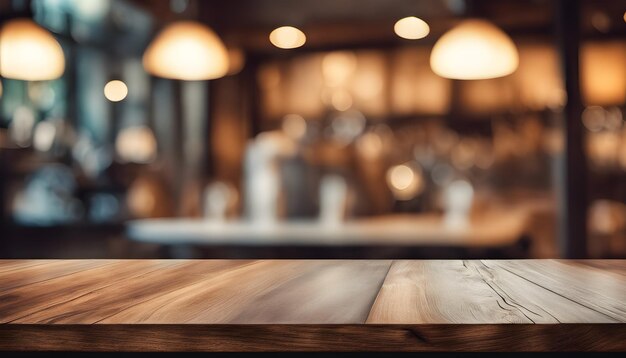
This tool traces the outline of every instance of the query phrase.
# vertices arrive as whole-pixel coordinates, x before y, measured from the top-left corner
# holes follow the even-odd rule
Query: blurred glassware
[[[33,137],[33,147],[37,150],[42,152],[46,152],[50,151],[53,145],[56,136],[58,135],[56,126],[50,121],[41,121],[36,125]]]
[[[456,180],[447,186],[444,190],[443,200],[445,209],[444,221],[444,225],[452,229],[461,229],[466,227],[469,225],[470,213],[472,207],[474,192],[472,185],[468,182],[464,180]]]
[[[87,177],[96,178],[107,168],[111,165],[113,156],[111,152],[111,148],[105,144],[98,144],[93,141],[90,134],[86,132],[78,133],[78,138],[72,149],[72,156],[79,165]]]
[[[448,164],[444,162],[439,162],[435,164],[431,172],[431,178],[435,184],[441,187],[447,187],[454,179],[456,175],[456,172],[454,168]]]
[[[90,221],[97,223],[112,222],[120,217],[120,203],[118,198],[114,195],[110,193],[106,193],[96,193],[89,198],[89,207],[88,216]]]
[[[43,111],[47,111],[51,109],[54,105],[56,100],[57,100],[55,91],[51,83],[52,82],[29,82],[27,88],[28,86],[28,96],[30,100],[39,110]]]
[[[209,80],[223,77],[228,73],[229,65],[228,51],[216,33],[204,24],[192,21],[179,21],[169,25],[158,34],[149,45],[143,56],[143,64],[146,71],[156,76],[173,79],[184,80]]]
[[[339,225],[344,221],[346,209],[348,190],[346,181],[342,176],[336,175],[326,175],[321,179],[319,193],[319,201],[320,205],[319,212],[319,220],[322,225],[331,227]]]
[[[447,32],[435,44],[431,53],[430,64],[433,71],[440,76],[452,79],[475,80],[501,77],[511,74],[517,69],[519,61],[517,48],[509,36],[490,22],[472,19],[463,22]]]
[[[225,182],[220,181],[216,181],[207,185],[204,192],[204,200],[203,207],[204,217],[209,220],[216,221],[225,221],[227,217],[233,210],[233,208],[236,203],[238,195],[236,189],[231,185]]]
[[[246,149],[244,161],[244,203],[246,216],[261,226],[271,226],[278,220],[279,212],[280,178],[276,162],[279,157],[293,153],[293,143],[280,131],[262,132],[255,138],[249,141]]]
[[[45,29],[29,19],[23,18],[6,21],[0,28],[0,72],[0,76],[8,78],[29,81],[41,81],[59,78],[63,74],[65,67],[65,60],[62,48],[55,38]]]
[[[366,118],[362,113],[356,110],[347,110],[349,111],[337,112],[332,115],[329,130],[330,137],[334,139],[344,146],[350,143],[362,133],[366,125]]]
[[[26,147],[30,146],[33,134],[33,130],[36,123],[35,114],[31,108],[24,106],[20,106],[14,112],[12,120],[9,125],[9,133],[10,137],[14,143],[21,147]]]
[[[18,223],[42,226],[74,222],[80,219],[83,213],[83,204],[73,196],[77,185],[70,167],[60,164],[47,164],[36,171],[27,179],[23,188],[15,194],[12,207],[13,216]]]
[[[110,0],[69,0],[72,4],[72,9],[74,10],[75,14],[84,19],[92,20],[101,18],[108,13],[112,3]]]

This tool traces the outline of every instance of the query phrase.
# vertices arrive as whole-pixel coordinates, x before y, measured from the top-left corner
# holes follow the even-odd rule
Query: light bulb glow
[[[270,42],[275,46],[282,49],[292,49],[300,47],[304,45],[306,41],[306,35],[302,31],[297,28],[290,26],[283,26],[273,30],[269,36]]]
[[[395,198],[401,200],[408,200],[413,198],[423,190],[424,186],[423,178],[421,170],[414,165],[408,164],[401,164],[389,168],[386,175],[387,183]]]
[[[227,49],[215,32],[203,24],[192,21],[180,21],[169,25],[159,33],[148,47],[143,57],[144,68],[150,73],[160,77],[183,80],[208,80],[223,77],[229,71],[229,61]]]
[[[110,101],[114,102],[118,102],[122,100],[126,97],[128,93],[128,89],[125,83],[119,80],[112,80],[107,83],[104,88],[104,94],[106,98]]]
[[[7,78],[29,81],[38,81],[57,79],[63,74],[65,67],[65,61],[62,48],[53,36],[46,30],[29,19],[20,18],[8,21],[0,29],[0,75]]]
[[[447,78],[465,80],[472,80],[502,77],[511,74],[517,69],[519,62],[519,57],[517,49],[511,38],[494,25],[482,20],[467,20],[444,34],[435,44],[431,53],[430,64],[433,71],[440,76]]]
[[[423,38],[427,36],[430,32],[430,28],[428,24],[423,20],[414,16],[410,16],[401,19],[396,22],[394,26],[394,32],[400,37],[406,39],[414,40]]]

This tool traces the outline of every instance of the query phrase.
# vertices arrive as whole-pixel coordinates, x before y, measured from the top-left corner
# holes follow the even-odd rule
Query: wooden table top
[[[580,261],[552,260],[133,260],[0,260],[0,350],[176,351],[180,350],[219,351],[246,350],[382,350],[417,351],[456,350],[626,350],[626,260]]]

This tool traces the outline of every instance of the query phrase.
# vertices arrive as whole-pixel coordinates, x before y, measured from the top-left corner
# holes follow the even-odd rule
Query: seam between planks
[[[396,262],[398,260],[391,260],[391,261],[382,281],[381,282],[375,297],[372,302],[371,302],[369,311],[365,320],[362,324],[369,324],[368,322],[372,313],[372,311],[377,302],[383,287],[391,270],[391,269]]]

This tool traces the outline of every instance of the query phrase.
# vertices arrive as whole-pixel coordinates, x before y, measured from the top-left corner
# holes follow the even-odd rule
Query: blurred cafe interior
[[[0,0],[0,258],[626,258],[626,0],[115,0]]]

